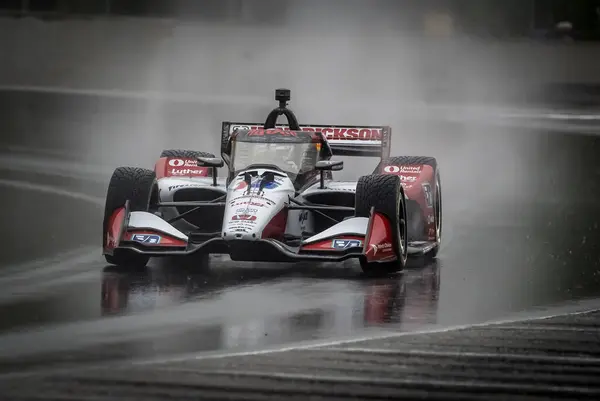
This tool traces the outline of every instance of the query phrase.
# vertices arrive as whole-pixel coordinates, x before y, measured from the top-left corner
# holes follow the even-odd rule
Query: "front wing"
[[[396,247],[392,245],[392,235],[387,217],[373,211],[370,217],[355,217],[347,219],[318,234],[301,241],[300,246],[292,246],[272,238],[265,238],[253,240],[227,239],[222,238],[221,233],[191,233],[187,235],[177,229],[157,215],[146,212],[130,212],[128,205],[114,212],[108,223],[106,240],[104,246],[104,254],[110,255],[125,250],[145,254],[153,257],[201,254],[228,254],[233,261],[293,262],[298,261],[340,261],[351,258],[363,258],[370,262],[388,262],[398,259]],[[409,254],[418,254],[428,252],[427,244],[414,244],[418,246],[409,246]]]

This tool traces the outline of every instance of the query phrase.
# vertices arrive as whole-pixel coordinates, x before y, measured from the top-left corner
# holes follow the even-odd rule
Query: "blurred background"
[[[600,0],[0,0],[0,182],[3,192],[0,239],[5,246],[0,261],[0,357],[94,346],[126,338],[131,347],[110,352],[98,346],[83,354],[89,358],[153,355],[157,349],[136,347],[140,335],[155,335],[171,345],[181,323],[195,328],[226,327],[215,332],[235,332],[244,339],[213,341],[197,331],[180,335],[180,352],[226,348],[223,343],[260,344],[291,341],[351,334],[369,325],[363,315],[363,300],[382,299],[375,322],[413,331],[427,324],[447,325],[478,322],[553,304],[597,297],[600,292],[599,212],[600,144]],[[444,194],[444,247],[435,268],[377,282],[347,281],[352,275],[336,269],[236,266],[217,260],[211,277],[157,269],[138,274],[108,273],[99,248],[104,194],[113,169],[124,164],[152,168],[162,148],[186,148],[218,153],[221,121],[263,122],[274,105],[274,88],[292,89],[291,106],[302,124],[392,125],[392,155],[431,155],[440,162]],[[378,159],[350,159],[339,177],[351,179],[371,172]],[[30,338],[4,332],[31,327]],[[282,322],[294,318],[294,330],[281,330]],[[58,330],[34,331],[40,325],[50,325]],[[145,316],[129,320],[130,310]],[[126,314],[114,320],[104,314]]]
[[[480,0],[373,1],[213,0],[136,1],[132,0],[2,0],[0,6],[4,15],[0,24],[0,86],[2,90],[1,125],[4,143],[13,134],[39,148],[74,146],[87,157],[107,159],[107,154],[94,151],[109,146],[108,136],[119,136],[125,145],[129,139],[150,156],[162,146],[182,146],[197,143],[206,132],[216,133],[222,120],[262,118],[271,104],[274,86],[286,86],[293,90],[292,104],[302,121],[388,124],[397,127],[418,116],[460,116],[464,113],[482,115],[482,107],[501,107],[508,113],[530,108],[595,108],[600,97],[600,52],[594,41],[600,39],[600,3],[595,0]],[[110,145],[111,161],[118,163],[133,157],[128,150]],[[214,134],[202,139],[215,152]],[[68,124],[60,120],[60,112],[72,116]],[[72,139],[71,131],[86,132]]]

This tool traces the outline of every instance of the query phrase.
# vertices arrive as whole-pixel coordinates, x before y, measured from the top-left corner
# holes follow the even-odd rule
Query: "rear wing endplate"
[[[391,127],[387,126],[359,126],[337,125],[300,125],[301,131],[316,132],[322,132],[327,140],[332,150],[334,156],[359,156],[380,157],[383,159],[389,158],[390,154],[391,140]],[[264,124],[256,123],[222,122],[221,154],[225,152],[229,138],[237,130],[262,129]],[[289,129],[288,124],[278,124],[275,128]]]

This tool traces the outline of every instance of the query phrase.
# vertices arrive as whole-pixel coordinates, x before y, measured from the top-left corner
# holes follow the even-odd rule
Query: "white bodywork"
[[[202,188],[211,187],[213,183],[213,179],[210,177],[167,177],[159,180],[158,184],[161,201],[165,202],[172,201],[175,193],[178,189],[187,188]],[[217,187],[212,188],[223,190],[226,182],[225,178],[217,178]]]
[[[303,241],[304,244],[312,243],[330,238],[340,234],[355,235],[365,235],[369,219],[365,217],[355,217],[343,221]]]
[[[281,171],[266,169],[251,169],[238,174],[226,188],[226,178],[218,178],[217,186],[213,186],[213,177],[165,177],[158,181],[160,202],[173,202],[176,191],[186,188],[195,188],[210,189],[221,195],[227,195],[220,237],[227,241],[234,240],[258,240],[262,238],[263,231],[276,216],[286,207],[292,205],[290,199],[301,199],[316,194],[330,192],[346,193],[355,195],[357,181],[341,181],[325,180],[323,189],[317,181],[299,193],[295,191],[292,181]],[[133,228],[153,228],[187,241],[187,236],[181,231],[194,230],[194,226],[182,219],[176,222],[173,226],[165,221],[177,216],[178,212],[174,206],[162,210],[164,219],[149,213],[139,212],[132,212],[129,226]],[[351,217],[325,230],[303,240],[301,244],[308,244],[342,235],[366,235],[368,218],[362,217]],[[300,237],[305,232],[313,232],[315,214],[304,210],[288,210],[285,234]],[[269,172],[274,173],[275,182],[259,191],[260,176]],[[419,253],[427,249],[428,243],[409,245],[408,253]],[[253,175],[251,187],[249,192],[243,174],[248,173]]]
[[[290,179],[281,171],[266,169],[250,169],[237,175],[226,188],[226,178],[218,178],[217,186],[213,186],[213,177],[168,177],[160,179],[158,183],[160,202],[173,202],[175,193],[182,189],[196,188],[209,189],[227,195],[221,235],[224,240],[242,239],[251,240],[260,239],[264,229],[275,216],[286,206],[290,205],[290,198],[301,199],[305,196],[326,192],[345,192],[355,194],[357,181],[341,181],[325,180],[325,188],[320,188],[319,182],[315,182],[300,193],[296,192]],[[365,235],[368,218],[349,218],[326,230],[302,241],[306,244],[341,234]],[[295,236],[301,236],[303,232],[313,232],[315,215],[305,210],[288,210],[285,234]],[[275,174],[275,183],[267,186],[259,192],[259,177],[268,172]],[[186,237],[181,231],[192,230],[196,227],[182,220],[176,221],[174,230],[178,232],[177,238]],[[174,206],[161,209],[165,220],[176,217],[179,213]],[[157,228],[171,225],[152,214],[146,221],[152,220]],[[248,192],[244,179],[244,172],[254,175],[250,192]],[[137,216],[136,221],[141,219]]]
[[[316,183],[308,188],[302,192],[302,196],[308,196],[316,193],[337,191],[352,193],[356,192],[357,181],[338,181],[326,180],[325,183],[324,188],[320,188],[320,184]]]
[[[141,230],[150,228],[182,240],[187,241],[188,237],[183,233],[175,228],[160,217],[151,213],[143,212],[134,212],[136,211],[130,213],[128,225],[128,229],[139,229]]]
[[[222,230],[222,237],[227,240],[234,239],[256,240],[262,238],[263,230],[289,202],[289,199],[295,197],[295,189],[290,179],[283,173],[277,171],[264,169],[252,169],[240,174],[233,179],[227,190],[227,198]],[[264,188],[260,189],[261,176],[267,173],[274,173],[274,181],[265,184]],[[249,189],[244,177],[245,173],[253,174]]]

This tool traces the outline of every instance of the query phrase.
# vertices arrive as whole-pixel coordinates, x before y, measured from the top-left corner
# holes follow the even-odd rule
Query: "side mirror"
[[[339,171],[343,169],[343,161],[337,160],[321,160],[323,161],[318,161],[315,166],[315,169],[319,171]]]
[[[204,157],[199,157],[197,158],[198,162],[198,166],[205,167],[210,167],[217,168],[222,167],[224,166],[224,162],[222,158],[214,157],[216,158]]]
[[[217,168],[222,167],[224,166],[224,162],[222,158],[214,157],[216,158],[204,157],[198,157],[197,159],[199,168],[200,167],[212,167],[213,171],[213,186],[217,186]]]
[[[337,160],[321,160],[316,163],[315,168],[318,171],[320,171],[320,188],[323,189],[324,187],[324,171],[339,171],[343,169],[343,161]]]

